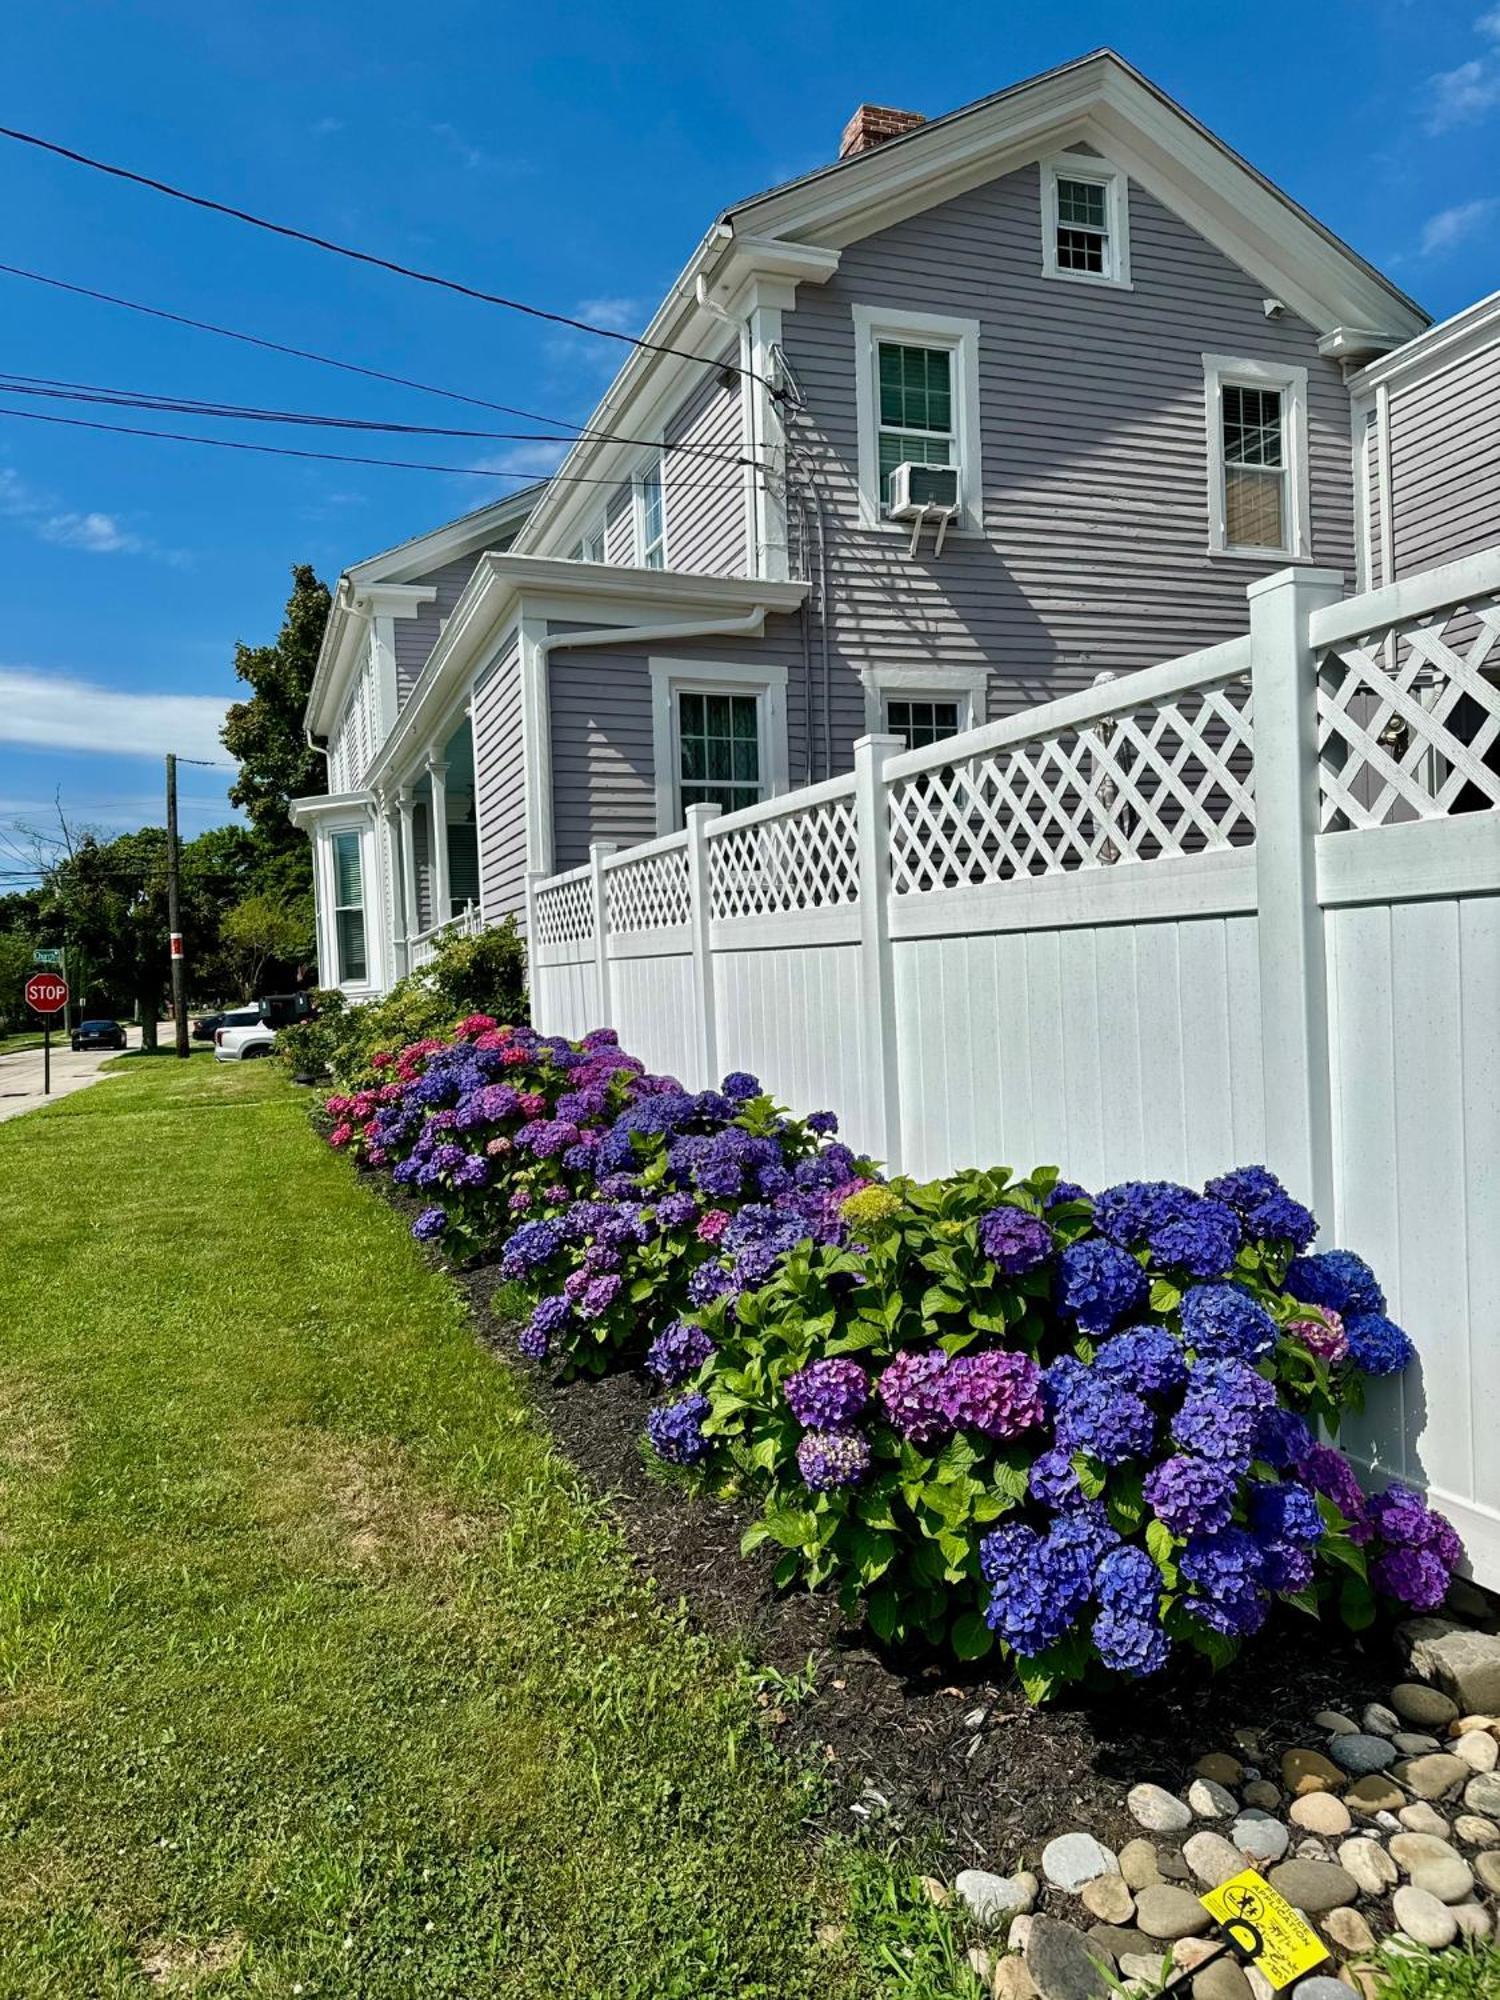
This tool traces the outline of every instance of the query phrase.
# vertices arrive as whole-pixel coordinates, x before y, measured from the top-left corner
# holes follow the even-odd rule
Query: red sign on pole
[[[170,955],[171,959],[180,959],[184,958],[183,935],[179,932],[172,932],[169,939]]]
[[[69,993],[67,982],[55,973],[43,971],[32,974],[26,981],[23,991],[26,1002],[36,1013],[47,1015],[61,1011],[67,1004]]]

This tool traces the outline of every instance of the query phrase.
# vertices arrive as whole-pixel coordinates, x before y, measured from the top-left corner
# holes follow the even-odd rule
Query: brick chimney
[[[841,160],[871,149],[887,140],[914,130],[926,121],[923,114],[862,103],[847,122],[842,134],[838,155]]]

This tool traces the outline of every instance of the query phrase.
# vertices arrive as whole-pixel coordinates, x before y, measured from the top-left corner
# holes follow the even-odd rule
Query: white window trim
[[[652,732],[657,834],[664,835],[679,830],[683,822],[679,799],[679,756],[676,695],[683,692],[755,695],[759,701],[761,778],[763,798],[779,796],[789,790],[789,761],[787,731],[787,671],[784,665],[653,657],[649,661],[652,692]]]
[[[1092,154],[1065,153],[1041,161],[1042,272],[1045,277],[1072,283],[1132,290],[1130,256],[1128,182],[1126,174],[1111,161]],[[1056,255],[1058,216],[1057,180],[1061,178],[1088,182],[1105,187],[1108,262],[1106,271],[1099,274],[1059,268]]]
[[[954,353],[956,370],[953,399],[959,484],[960,514],[948,532],[980,532],[982,527],[982,448],[978,370],[980,322],[976,319],[858,305],[852,307],[855,343],[859,526],[909,536],[910,524],[886,519],[880,508],[878,439],[879,423],[877,348],[880,340],[927,347],[946,347]]]
[[[590,540],[597,541],[599,548],[597,562],[601,564],[607,561],[608,541],[607,507],[601,504],[596,510],[581,526],[573,544],[576,560],[596,560],[583,554],[584,547]]]
[[[634,567],[670,568],[666,456],[664,446],[657,446],[641,460],[631,476],[631,493]],[[644,484],[647,477],[654,469],[661,498],[661,524],[660,543],[662,559],[660,566],[648,565],[646,561],[647,545],[646,537]]]
[[[859,670],[864,689],[865,733],[874,734],[885,733],[885,704],[888,697],[952,701],[958,702],[960,733],[981,726],[988,718],[988,672],[986,668],[920,667],[876,664]]]
[[[320,822],[317,831],[317,856],[316,899],[320,978],[352,999],[370,998],[384,990],[385,949],[382,916],[385,891],[374,829],[368,816]],[[333,844],[336,837],[352,833],[359,838],[362,905],[365,928],[366,977],[362,980],[342,981],[338,944],[336,869]]]
[[[1207,353],[1202,356],[1205,384],[1205,418],[1207,434],[1209,549],[1211,555],[1311,561],[1306,367]],[[1223,390],[1226,384],[1278,389],[1282,395],[1283,446],[1287,469],[1288,531],[1286,545],[1275,548],[1230,545],[1226,532],[1225,467],[1223,444]]]

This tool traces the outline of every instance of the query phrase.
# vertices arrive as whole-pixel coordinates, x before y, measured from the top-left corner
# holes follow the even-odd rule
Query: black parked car
[[[191,1026],[191,1040],[212,1043],[216,1029],[224,1023],[225,1017],[224,1012],[214,1012],[194,1019]]]
[[[117,1021],[110,1019],[83,1020],[71,1033],[71,1046],[74,1051],[89,1049],[127,1049],[127,1038],[125,1030]]]
[[[217,1028],[227,1025],[246,1025],[250,1017],[258,1018],[277,1029],[317,1016],[312,993],[302,992],[294,994],[272,995],[244,1003],[244,1007],[212,1013],[196,1018],[192,1023],[191,1037],[194,1041],[213,1042]]]

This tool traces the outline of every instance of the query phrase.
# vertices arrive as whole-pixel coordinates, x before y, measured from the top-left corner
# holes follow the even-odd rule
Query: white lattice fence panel
[[[1398,625],[1331,646],[1320,655],[1318,676],[1321,824],[1324,832],[1376,827],[1399,820],[1442,818],[1455,812],[1500,807],[1500,600],[1493,596],[1479,603],[1449,607],[1429,619]]]
[[[586,872],[572,878],[560,878],[537,889],[534,905],[539,943],[543,946],[576,943],[590,939],[593,932],[592,884]]]
[[[1104,720],[1046,733],[923,771],[889,786],[893,891],[903,896],[1246,845],[1254,839],[1253,725],[1247,677],[1184,691],[1145,709],[1126,707]]]
[[[830,908],[857,902],[859,892],[856,811],[852,792],[782,815],[722,831],[711,828],[708,843],[711,913],[714,919],[734,919]]]
[[[682,925],[689,921],[691,909],[687,855],[684,846],[618,864],[605,873],[609,929],[613,933],[632,933]]]

